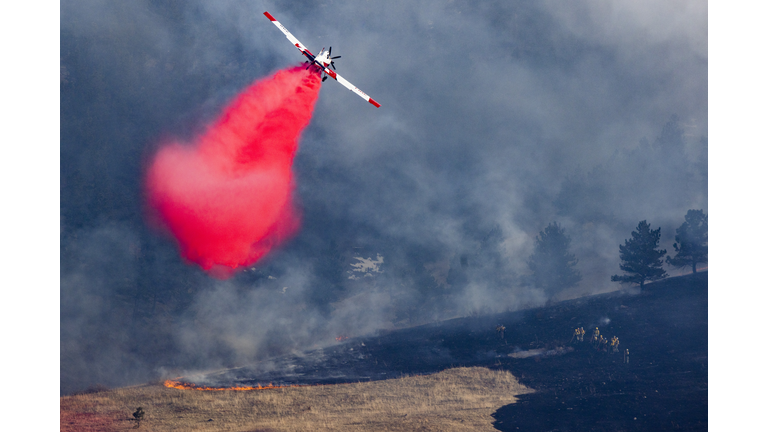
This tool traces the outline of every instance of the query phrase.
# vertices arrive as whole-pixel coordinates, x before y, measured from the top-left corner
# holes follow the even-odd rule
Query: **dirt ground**
[[[167,388],[160,384],[126,388],[61,398],[61,431],[116,431],[133,429],[137,426],[131,414],[140,406],[147,413],[138,430],[155,431],[447,431],[494,431],[492,412],[517,401],[516,396],[532,392],[508,372],[473,367],[450,369],[430,376],[414,376],[378,381],[333,385],[323,385],[250,391],[202,391]]]

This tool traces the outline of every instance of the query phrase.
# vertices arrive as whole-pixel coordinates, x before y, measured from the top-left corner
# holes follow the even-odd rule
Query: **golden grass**
[[[160,384],[117,389],[98,393],[60,397],[61,431],[119,431],[134,428],[131,414],[141,405],[146,414],[139,431],[417,431],[493,431],[491,414],[502,406],[516,401],[515,396],[533,391],[520,384],[509,372],[474,367],[450,369],[436,374],[362,383],[300,387],[250,391],[218,391],[214,392],[166,388]]]

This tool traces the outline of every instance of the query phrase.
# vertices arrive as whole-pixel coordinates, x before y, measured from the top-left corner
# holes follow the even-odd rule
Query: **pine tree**
[[[692,267],[693,273],[696,273],[696,264],[702,262],[707,262],[708,258],[708,216],[701,210],[696,210],[690,209],[685,216],[685,221],[676,231],[674,247],[676,253],[675,257],[666,256],[666,262],[675,267],[680,268],[688,266]]]
[[[636,230],[631,233],[632,239],[625,240],[624,245],[620,245],[621,270],[629,274],[624,276],[613,275],[610,281],[625,283],[638,283],[642,289],[646,281],[655,281],[668,277],[663,268],[663,262],[662,257],[666,254],[666,250],[657,250],[660,238],[660,228],[653,231],[644,219],[639,224]]]
[[[581,273],[574,269],[578,261],[573,254],[568,251],[571,240],[565,233],[563,228],[555,222],[548,225],[544,230],[540,232],[535,241],[534,252],[529,258],[528,265],[533,273],[533,282],[535,286],[542,288],[549,295],[578,284],[582,278]]]

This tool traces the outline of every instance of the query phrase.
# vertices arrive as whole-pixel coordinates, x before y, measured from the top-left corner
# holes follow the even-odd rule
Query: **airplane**
[[[316,57],[295,37],[279,22],[268,12],[264,12],[264,15],[284,33],[286,37],[308,60],[308,67],[313,66],[317,66],[324,75],[321,81],[325,81],[329,76],[337,81],[347,88],[378,108],[380,104],[339,75],[335,71],[335,65],[333,60],[342,57],[340,56],[331,57],[332,46],[326,52],[324,47]],[[333,70],[329,69],[328,66],[332,67]]]

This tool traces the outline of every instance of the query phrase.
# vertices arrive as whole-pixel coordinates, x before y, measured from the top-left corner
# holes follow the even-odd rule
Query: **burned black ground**
[[[265,384],[323,384],[377,380],[412,374],[425,374],[459,366],[481,366],[510,371],[525,385],[534,389],[535,393],[520,396],[518,403],[501,407],[494,415],[496,429],[504,431],[528,430],[547,431],[607,430],[614,431],[647,430],[707,430],[707,404],[707,329],[708,295],[707,272],[669,279],[649,285],[640,293],[619,292],[582,298],[545,307],[489,316],[464,318],[349,340],[333,347],[275,359],[248,367],[234,369],[189,380],[199,384],[223,386]],[[621,350],[630,349],[630,364],[623,364],[623,355],[596,351],[587,341],[596,326],[605,337],[619,336]],[[570,342],[575,327],[583,327],[588,331],[583,343]],[[516,359],[509,355],[535,349],[542,354]],[[507,327],[503,339],[496,330],[498,323]]]
[[[650,285],[637,296],[599,296],[561,304],[545,310],[539,321],[527,323],[542,331],[555,330],[561,323],[583,322],[589,334],[596,324],[607,337],[618,335],[622,349],[630,348],[630,364],[622,364],[623,357],[595,351],[586,342],[577,346],[575,352],[555,358],[527,359],[515,362],[503,362],[503,368],[518,376],[523,384],[536,389],[536,393],[521,396],[518,404],[504,406],[494,414],[496,428],[503,431],[526,430],[554,431],[707,430],[708,410],[707,273],[671,279]],[[610,318],[610,324],[599,325],[600,318]]]

